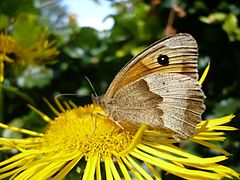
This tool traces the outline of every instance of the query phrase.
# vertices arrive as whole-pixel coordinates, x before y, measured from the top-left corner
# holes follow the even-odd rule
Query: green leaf
[[[145,46],[137,46],[139,47],[135,47],[130,50],[132,51],[130,51],[133,56],[135,56],[141,52],[147,47]]]
[[[238,28],[235,30],[236,36],[236,38],[239,42],[240,40],[240,28]]]
[[[68,46],[63,49],[66,54],[67,52],[68,56],[70,56],[72,58],[80,58],[84,57],[85,52],[84,51],[82,48],[76,47],[72,47]]]
[[[230,41],[234,41],[238,39],[237,37],[239,32],[238,21],[237,17],[234,14],[230,13],[227,17],[222,27],[225,32],[227,33]]]
[[[234,31],[235,31],[235,30],[238,26],[238,22],[237,18],[234,14],[230,13],[226,18],[226,19],[223,25],[223,29],[228,33],[230,33]]]
[[[47,67],[37,66],[30,66],[24,70],[21,75],[17,78],[17,83],[20,87],[25,88],[30,88],[37,87],[42,88],[50,83],[53,77],[53,73],[52,69],[46,68]]]
[[[225,20],[227,16],[225,13],[219,12],[215,12],[217,13],[213,13],[206,17],[207,16],[200,16],[199,20],[200,18],[200,22],[201,21],[207,24],[211,24],[217,22],[221,22]]]
[[[43,28],[39,23],[38,18],[36,15],[28,14],[22,14],[15,20],[17,21],[13,24],[13,28],[14,30],[12,35],[14,39],[20,43],[23,48],[26,48],[32,45],[39,40],[39,38],[43,36],[44,29]]]
[[[207,8],[206,4],[202,1],[196,0],[198,1],[194,1],[194,5],[195,11],[200,10],[207,10]]]
[[[0,84],[0,88],[2,88],[7,92],[15,94],[19,96],[27,101],[32,104],[34,104],[34,102],[32,98],[25,93],[20,90],[16,87],[11,86],[7,86]]]
[[[137,3],[135,7],[136,18],[137,17],[142,18],[146,17],[146,12],[147,14],[150,10],[152,8],[148,5],[144,3]]]
[[[2,14],[0,16],[0,29],[7,28],[8,22],[8,17]]]
[[[85,28],[81,28],[79,32],[73,35],[75,36],[74,42],[73,40],[71,43],[71,45],[80,47],[81,48],[87,50],[91,50],[91,49],[96,47],[99,41],[98,40],[98,32],[93,28],[87,27],[83,27]]]
[[[238,109],[240,108],[240,99],[229,98],[227,99],[222,100],[219,104],[217,104],[213,110],[214,114],[217,114],[219,117],[222,116],[229,114],[234,114],[237,110]]]

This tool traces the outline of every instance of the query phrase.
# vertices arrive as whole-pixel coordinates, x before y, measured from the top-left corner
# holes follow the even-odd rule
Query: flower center
[[[81,107],[75,108],[69,111],[62,113],[51,122],[46,130],[43,143],[44,146],[49,148],[54,147],[55,150],[67,152],[69,153],[79,151],[88,157],[94,154],[98,154],[101,156],[110,156],[114,153],[119,153],[126,149],[131,143],[134,137],[134,132],[124,131],[111,120],[104,116],[104,112],[97,106],[91,106]]]

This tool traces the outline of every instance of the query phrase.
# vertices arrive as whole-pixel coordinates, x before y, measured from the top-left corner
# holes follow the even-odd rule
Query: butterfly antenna
[[[85,76],[85,78],[88,82],[93,91],[94,96],[97,97],[98,97],[98,96],[95,89],[94,88],[91,82],[87,76]]]

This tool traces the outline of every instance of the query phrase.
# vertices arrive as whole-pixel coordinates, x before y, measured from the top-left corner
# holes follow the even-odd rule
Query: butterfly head
[[[105,95],[97,96],[94,94],[91,95],[91,96],[93,103],[93,104],[98,105],[104,110],[105,110],[105,102],[103,96]]]
[[[93,104],[99,104],[101,97],[102,96],[96,96],[95,94],[91,94],[91,98],[93,102]]]

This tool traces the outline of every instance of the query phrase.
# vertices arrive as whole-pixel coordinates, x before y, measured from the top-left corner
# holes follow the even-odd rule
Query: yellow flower
[[[157,131],[151,131],[147,130],[145,125],[139,128],[138,132],[122,129],[111,120],[106,117],[100,107],[93,105],[82,107],[78,107],[71,102],[64,102],[63,105],[57,100],[56,101],[60,112],[49,103],[48,104],[56,115],[55,119],[52,119],[32,106],[30,107],[39,114],[48,124],[44,132],[40,133],[28,130],[0,124],[0,127],[9,129],[30,135],[30,138],[18,139],[12,139],[0,138],[1,150],[12,150],[17,149],[19,153],[0,163],[0,179],[6,178],[21,179],[47,179],[51,177],[54,179],[62,179],[74,168],[82,158],[87,162],[85,168],[79,168],[80,173],[83,173],[83,179],[102,179],[104,175],[108,179],[130,179],[134,178],[141,179],[161,179],[160,171],[163,170],[174,175],[188,179],[220,179],[224,177],[231,178],[238,177],[238,173],[231,169],[217,163],[226,159],[229,154],[225,151],[205,140],[223,140],[224,136],[223,132],[217,132],[214,130],[235,130],[235,128],[223,125],[231,120],[234,116],[232,115],[221,118],[204,121],[198,124],[196,134],[188,140],[210,147],[224,155],[214,157],[202,158],[187,152],[174,145],[177,141],[166,134],[161,133]]]
[[[162,133],[158,131],[149,131],[144,124],[137,131],[122,129],[111,120],[107,118],[100,106],[90,105],[83,107],[78,107],[70,101],[61,103],[56,99],[58,110],[47,101],[46,101],[56,116],[53,120],[37,109],[31,106],[29,106],[43,118],[48,124],[43,133],[36,132],[25,129],[10,126],[0,123],[0,127],[30,135],[30,138],[14,139],[0,138],[0,150],[18,150],[19,152],[8,159],[0,162],[0,179],[9,178],[22,180],[23,179],[62,179],[77,165],[80,160],[85,160],[86,164],[84,168],[78,168],[78,172],[82,174],[82,179],[101,179],[106,177],[106,179],[130,179],[134,178],[141,179],[161,179],[161,171],[163,170],[167,172],[186,179],[206,179],[239,178],[239,174],[230,168],[217,163],[227,159],[230,154],[224,150],[211,143],[210,141],[223,141],[225,138],[223,130],[229,131],[237,129],[223,124],[230,122],[234,116],[232,115],[216,119],[208,120],[203,121],[197,125],[195,134],[186,141],[191,141],[210,148],[222,154],[218,156],[205,158],[197,156],[186,151],[175,145],[176,140],[167,134]],[[202,83],[209,68],[209,65],[199,82]]]
[[[3,82],[4,78],[4,62],[8,62],[9,63],[14,62],[14,61],[11,57],[12,54],[17,51],[18,46],[15,40],[13,39],[9,36],[2,34],[0,34],[0,83]]]
[[[20,57],[16,63],[17,63],[23,66],[32,65],[38,65],[55,62],[53,59],[55,56],[59,54],[59,52],[56,48],[55,45],[57,44],[53,41],[49,42],[50,41],[46,40],[44,36],[42,37],[40,37],[39,40],[30,46],[29,47],[20,49],[19,53],[18,51],[19,57]]]
[[[4,80],[4,63],[13,63],[16,65],[24,66],[31,65],[38,65],[46,63],[50,63],[54,61],[53,60],[52,58],[56,56],[59,52],[58,51],[55,47],[54,48],[55,44],[54,42],[49,42],[47,41],[45,36],[39,37],[38,41],[32,44],[27,47],[23,47],[21,46],[21,42],[16,41],[13,37],[4,34],[0,34],[0,82],[1,84]]]

